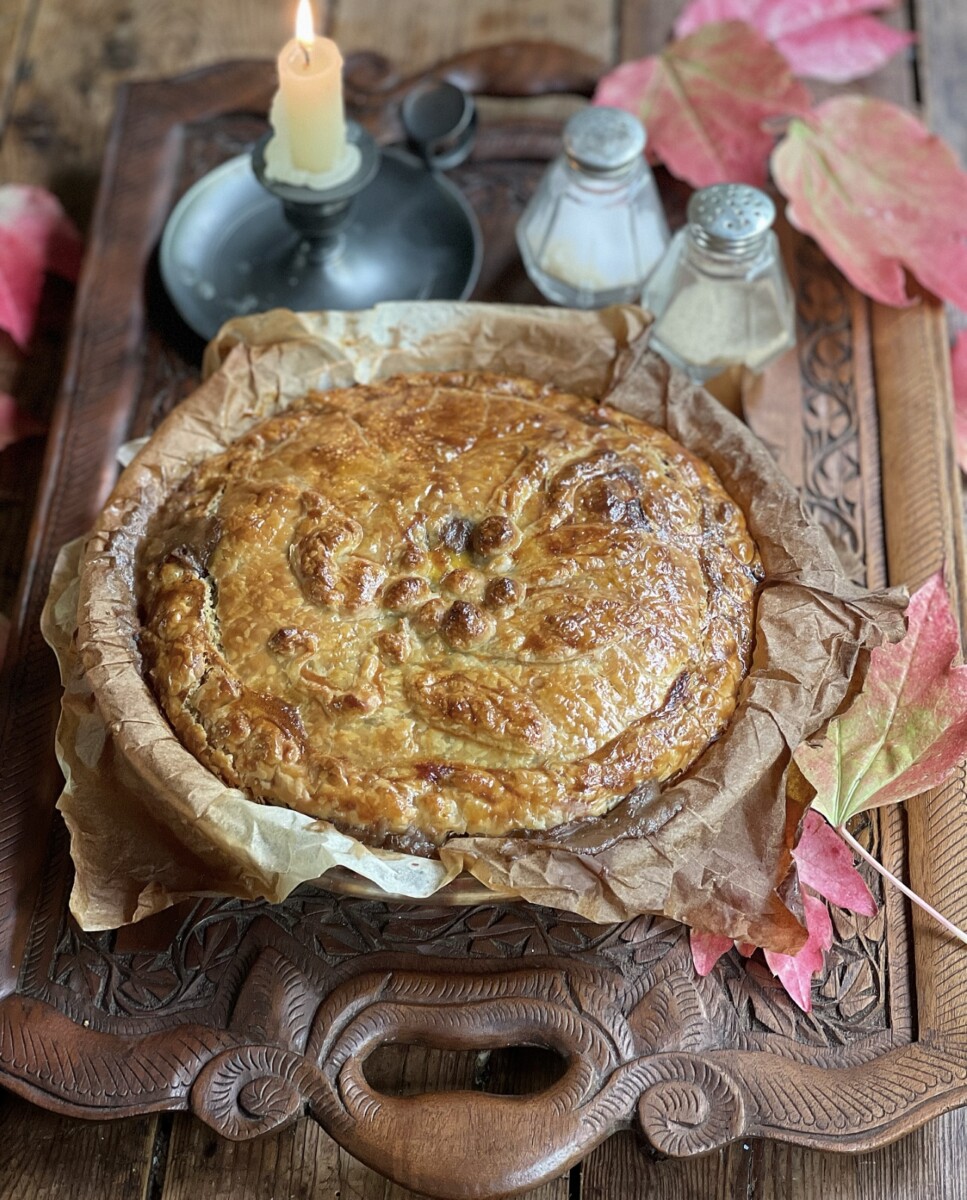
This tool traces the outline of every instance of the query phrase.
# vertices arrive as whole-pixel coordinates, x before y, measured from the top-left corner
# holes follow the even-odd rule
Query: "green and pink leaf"
[[[942,783],[963,758],[967,744],[967,666],[954,664],[960,649],[958,625],[940,572],[936,573],[912,596],[908,610],[908,630],[902,641],[873,649],[864,687],[845,713],[831,721],[822,740],[800,746],[794,756],[799,768],[817,792],[812,806],[838,828],[862,810],[908,799]]]
[[[904,274],[908,269],[925,287],[962,308],[967,308],[967,174],[961,170],[951,149],[906,110],[882,100],[852,95],[827,100],[808,115],[791,120],[786,136],[772,153],[772,173],[779,188],[789,200],[786,215],[793,225],[813,237],[857,289],[887,305],[901,306],[909,303]]]
[[[660,55],[624,64],[602,78],[595,95],[595,103],[624,108],[640,117],[648,133],[649,155],[665,164],[671,172],[697,187],[729,180],[765,186],[767,160],[775,137],[765,126],[767,122],[808,112],[810,101],[809,92],[793,76],[784,58],[750,26],[736,21],[705,26],[689,36],[671,43]]]

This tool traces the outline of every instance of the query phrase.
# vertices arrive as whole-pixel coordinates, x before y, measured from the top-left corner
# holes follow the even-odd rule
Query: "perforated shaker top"
[[[772,226],[777,212],[772,201],[762,190],[744,184],[716,184],[695,192],[688,203],[687,218],[693,235],[700,245],[724,253],[744,253],[759,242]]]

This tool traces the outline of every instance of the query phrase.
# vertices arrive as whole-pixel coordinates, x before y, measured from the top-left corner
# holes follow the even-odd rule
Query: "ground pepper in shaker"
[[[764,192],[745,184],[718,184],[694,192],[687,208],[687,225],[675,235],[664,257],[647,282],[641,301],[655,316],[649,345],[673,365],[683,369],[695,380],[702,383],[739,364],[757,373],[795,343],[795,305],[772,228],[776,207]]]
[[[564,127],[563,154],[550,165],[520,219],[516,231],[520,252],[530,278],[548,299],[570,307],[591,308],[639,299],[642,285],[668,245],[668,229],[654,180],[643,153],[647,136],[641,124],[630,112],[596,105],[574,114]]]

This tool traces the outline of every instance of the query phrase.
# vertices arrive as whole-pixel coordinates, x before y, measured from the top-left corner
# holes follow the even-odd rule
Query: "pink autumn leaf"
[[[628,109],[641,119],[648,133],[649,152],[677,176],[698,187],[719,182],[746,182],[763,187],[766,181],[766,163],[775,137],[766,127],[766,122],[808,112],[810,97],[803,85],[794,79],[785,60],[755,30],[739,21],[706,26],[688,37],[670,44],[660,55],[623,65],[601,79],[594,102]]]
[[[801,882],[838,907],[868,916],[876,915],[877,905],[865,882],[855,866],[852,852],[835,830],[813,808],[806,811],[800,839],[793,852]]]
[[[951,355],[952,382],[954,405],[954,422],[955,444],[957,459],[962,471],[967,472],[967,331],[958,334]]]
[[[650,84],[657,61],[654,56],[622,63],[600,78],[594,96],[594,104],[620,108],[639,116],[640,101]]]
[[[826,951],[832,946],[833,934],[831,920],[825,903],[803,888],[803,897],[806,925],[809,936],[804,946],[794,956],[765,952],[766,963],[796,1004],[804,1011],[809,1012],[811,1008],[811,988],[812,978],[823,970]]]
[[[20,347],[25,349],[33,329],[46,271],[58,274],[72,282],[76,279],[81,259],[81,241],[76,229],[55,197],[40,187],[8,184],[0,187],[0,328],[6,329]]]
[[[695,929],[690,929],[690,948],[693,961],[697,974],[704,977],[708,975],[721,956],[734,946],[733,939],[725,936],[701,932]]]
[[[762,6],[764,0],[691,0],[683,9],[674,23],[673,31],[676,38],[683,38],[708,24],[739,20],[754,26],[757,12]]]
[[[914,36],[885,24],[869,14],[893,6],[886,0],[693,0],[684,10],[675,25],[676,36],[683,37],[708,23],[735,19],[744,21],[754,27],[779,50],[797,75],[839,83],[849,82],[869,74],[881,67],[914,40]]]
[[[872,17],[858,15],[829,21],[775,39],[775,45],[790,63],[796,74],[833,83],[846,83],[866,76],[881,68],[898,53],[906,49],[915,39],[914,35],[891,27]]]
[[[951,149],[906,111],[886,101],[852,95],[827,100],[806,117],[794,119],[772,156],[772,171],[778,187],[788,198],[787,216],[793,225],[812,236],[857,289],[885,304],[901,306],[910,302],[905,289],[905,267],[927,288],[960,307],[967,308],[967,173],[961,170]]]
[[[845,713],[831,720],[820,742],[800,745],[794,759],[816,791],[812,806],[838,828],[862,810],[908,799],[942,783],[963,758],[967,747],[967,666],[954,664],[961,648],[958,627],[941,572],[936,573],[912,596],[908,609],[908,630],[902,641],[874,648],[864,686]]]
[[[45,433],[45,426],[20,408],[11,396],[5,393],[0,393],[0,451],[20,439]]]
[[[765,952],[766,962],[795,1003],[806,1012],[811,1010],[811,979],[823,970],[826,952],[832,944],[832,925],[824,902],[804,888],[803,893],[804,911],[808,936],[806,943],[794,956]],[[748,943],[736,943],[728,937],[700,932],[693,929],[690,933],[690,950],[697,974],[701,976],[708,975],[716,963],[733,945],[747,958],[753,953],[757,947]]]
[[[801,836],[793,852],[804,891],[804,908],[809,937],[803,948],[794,956],[766,954],[766,960],[796,1003],[808,1012],[811,977],[823,969],[825,951],[831,945],[832,933],[825,907],[817,901],[814,891],[839,907],[870,916],[876,915],[876,903],[854,864],[851,851],[838,834],[818,813],[811,809],[805,815]],[[690,930],[690,948],[696,971],[701,977],[709,974],[717,961],[733,946],[745,957],[749,957],[757,950],[754,944],[735,941],[725,936]]]

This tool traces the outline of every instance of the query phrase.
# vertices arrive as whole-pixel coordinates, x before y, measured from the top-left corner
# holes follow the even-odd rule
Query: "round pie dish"
[[[790,851],[799,815],[784,786],[792,749],[837,710],[870,645],[899,630],[900,600],[854,588],[762,446],[740,423],[641,347],[646,318],[634,307],[589,314],[467,305],[387,306],[368,314],[270,315],[230,327],[211,347],[211,378],[167,419],[125,472],[80,554],[70,586],[48,606],[67,684],[60,744],[69,784],[61,801],[77,870],[74,911],[90,928],[118,924],[198,893],[276,899],[338,867],[397,897],[431,897],[466,871],[486,889],[612,921],[651,911],[782,950],[802,941]]]

